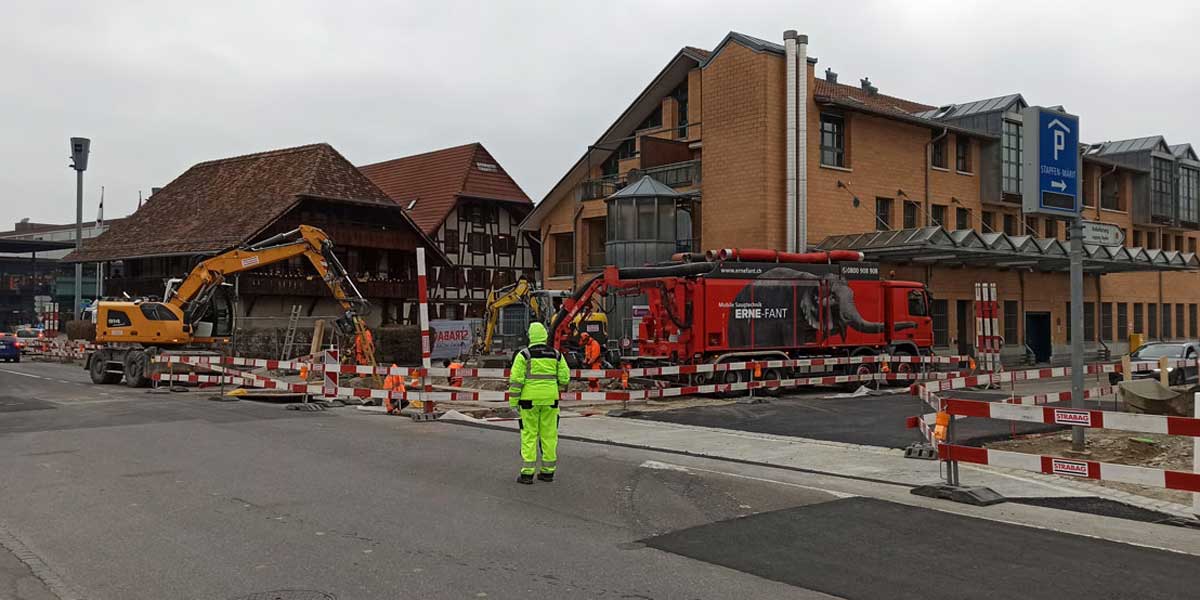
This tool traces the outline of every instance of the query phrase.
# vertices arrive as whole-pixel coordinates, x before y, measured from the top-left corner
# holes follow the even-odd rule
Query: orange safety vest
[[[600,344],[593,338],[589,337],[585,345],[585,360],[588,365],[593,368],[597,367],[601,356],[601,351]]]
[[[462,376],[456,374],[449,377],[448,380],[451,386],[460,387],[462,386],[464,379]],[[453,370],[463,368],[462,363],[458,362],[450,362],[449,368]]]
[[[361,333],[355,337],[355,356],[357,364],[363,365],[370,363],[368,352],[374,349],[373,339],[373,335],[370,330],[364,328]]]
[[[404,375],[395,374],[397,375],[389,374],[384,380],[384,388],[390,392],[405,392]],[[385,410],[390,414],[397,412],[403,404],[401,400],[393,401],[389,395],[384,401]],[[397,368],[396,364],[392,364],[391,368]]]

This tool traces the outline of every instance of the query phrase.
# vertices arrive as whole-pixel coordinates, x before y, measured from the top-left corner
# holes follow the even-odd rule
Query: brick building
[[[686,194],[693,239],[680,239],[680,249],[735,247],[796,249],[837,246],[865,250],[887,276],[927,282],[936,300],[933,306],[937,344],[947,350],[973,346],[973,284],[977,281],[998,283],[1007,355],[1023,354],[1027,345],[1037,346],[1036,354],[1064,353],[1068,338],[1068,278],[1058,252],[1065,248],[1066,222],[1021,215],[1021,109],[1028,105],[1020,93],[951,104],[928,104],[887,95],[863,76],[857,85],[842,84],[830,68],[818,77],[816,59],[808,56],[807,37],[788,33],[781,44],[731,32],[711,51],[683,48],[547,195],[522,225],[542,237],[546,287],[568,288],[601,265],[596,250],[613,242],[606,196],[632,179],[647,175]],[[1200,277],[1195,271],[1200,201],[1199,165],[1192,147],[1154,138],[1082,146],[1084,218],[1114,223],[1127,232],[1126,248],[1118,256],[1104,249],[1090,249],[1085,285],[1085,336],[1092,351],[1124,351],[1130,330],[1156,338],[1196,338]],[[955,251],[949,254],[907,253],[889,241],[910,236],[870,237],[872,248],[858,234],[941,227]],[[960,258],[973,244],[988,252]],[[1089,122],[1088,131],[1103,131],[1104,124]],[[670,162],[665,162],[659,146],[668,146]]]
[[[483,316],[488,290],[513,283],[522,276],[532,281],[538,281],[538,252],[533,237],[519,229],[519,224],[533,208],[531,200],[486,149],[479,142],[362,166],[360,170],[403,208],[421,230],[434,241],[448,258],[449,264],[433,267],[430,272],[430,285],[442,302],[433,307],[433,318],[453,319]]]
[[[105,262],[107,273],[105,288],[108,295],[162,296],[168,278],[185,276],[199,260],[238,246],[255,242],[306,224],[322,228],[335,243],[335,253],[373,306],[369,325],[417,321],[416,247],[425,245],[430,266],[446,264],[444,255],[397,204],[328,144],[314,144],[198,163],[162,188],[140,209],[63,259],[69,262]],[[341,313],[328,290],[301,257],[236,276],[236,308],[231,295],[214,303],[215,310],[237,310],[239,327],[282,327],[295,307],[299,305],[302,317],[330,317]]]

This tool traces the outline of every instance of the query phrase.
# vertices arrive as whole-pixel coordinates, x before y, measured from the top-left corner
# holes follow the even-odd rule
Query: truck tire
[[[98,351],[92,355],[91,363],[89,367],[89,372],[91,380],[94,384],[115,384],[120,381],[121,375],[107,372],[109,355],[106,351]]]
[[[146,353],[142,351],[131,351],[126,354],[124,365],[125,377],[125,382],[128,387],[139,388],[148,387],[151,382],[147,376],[148,364]]]

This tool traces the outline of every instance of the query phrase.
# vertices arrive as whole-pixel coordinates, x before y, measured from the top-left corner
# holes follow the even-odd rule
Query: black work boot
[[[534,483],[534,478],[533,474],[520,473],[517,482],[521,484],[530,485]]]
[[[537,474],[537,479],[544,482],[554,482],[554,472],[541,472]]]

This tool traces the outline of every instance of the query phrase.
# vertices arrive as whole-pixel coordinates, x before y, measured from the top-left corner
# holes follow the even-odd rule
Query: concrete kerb
[[[4,523],[0,521],[0,546],[7,550],[29,569],[36,578],[40,581],[56,596],[61,600],[85,600],[83,594],[73,586],[69,584],[40,557],[31,550],[6,527]]]

